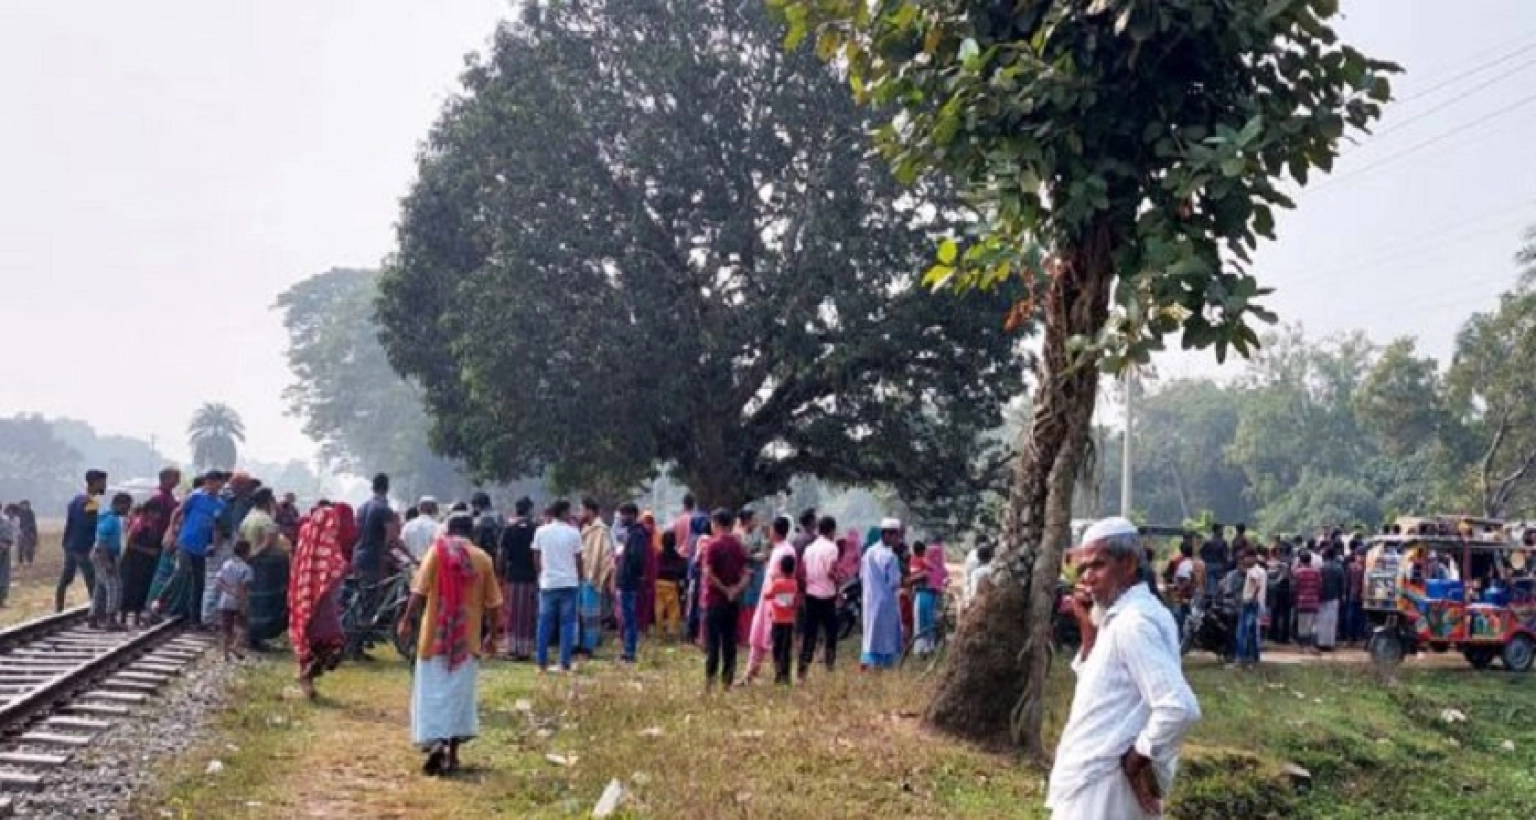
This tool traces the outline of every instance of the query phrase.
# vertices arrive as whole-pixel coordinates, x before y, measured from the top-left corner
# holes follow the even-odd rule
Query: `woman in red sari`
[[[343,505],[316,508],[300,527],[299,542],[293,554],[288,595],[290,640],[294,648],[299,666],[299,684],[307,698],[315,699],[314,680],[339,663],[345,640],[341,608],[342,584],[347,572],[348,563],[342,545],[343,510],[351,511]]]
[[[636,616],[641,634],[648,634],[654,622],[656,592],[661,546],[661,533],[653,513],[647,510],[641,516],[639,525],[646,529],[651,548],[645,557],[641,588],[636,604]]]

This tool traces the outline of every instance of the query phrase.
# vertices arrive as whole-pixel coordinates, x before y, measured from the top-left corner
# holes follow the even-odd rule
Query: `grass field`
[[[141,806],[143,816],[199,817],[542,818],[587,816],[607,783],[617,778],[628,792],[620,817],[751,818],[877,817],[964,818],[1042,817],[1043,773],[1013,760],[930,735],[917,720],[932,684],[912,675],[863,676],[850,669],[791,690],[763,686],[706,698],[697,651],[652,647],[637,670],[595,662],[573,677],[538,677],[527,667],[492,662],[481,674],[482,736],[464,752],[468,771],[452,781],[418,775],[419,757],[407,744],[409,673],[398,661],[347,667],[322,682],[323,701],[309,705],[292,689],[292,666],[280,659],[252,667],[221,723],[221,734],[185,760]],[[1388,684],[1360,665],[1284,665],[1244,674],[1192,661],[1189,672],[1207,716],[1192,736],[1168,816],[1188,820],[1251,818],[1536,818],[1536,679],[1458,669],[1415,670]],[[1065,716],[1070,673],[1064,673],[1052,707],[1053,723]],[[1311,782],[1299,787],[1285,771],[1288,764],[1307,769]],[[204,774],[213,758],[224,764],[220,775]],[[1446,709],[1455,709],[1466,721],[1445,722]]]
[[[6,607],[0,608],[0,626],[14,624],[53,612],[55,587],[63,564],[63,554],[60,544],[59,530],[44,527],[40,533],[40,540],[35,563],[27,566],[16,566],[14,552],[12,558],[12,583]],[[66,595],[66,605],[72,607],[89,603],[83,579],[77,578]]]

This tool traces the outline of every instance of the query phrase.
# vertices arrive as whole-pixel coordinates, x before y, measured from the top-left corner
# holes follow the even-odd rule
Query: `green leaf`
[[[922,279],[922,283],[925,287],[935,290],[941,289],[950,283],[954,276],[956,270],[953,266],[942,264],[936,264],[927,270]]]
[[[1238,144],[1245,147],[1251,143],[1258,137],[1262,130],[1263,126],[1263,118],[1259,115],[1255,115],[1249,120],[1238,134],[1237,139]]]
[[[1369,94],[1370,98],[1379,102],[1387,102],[1391,97],[1391,88],[1389,80],[1385,75],[1377,75],[1373,81]]]
[[[950,238],[946,238],[940,243],[937,254],[937,258],[945,265],[953,265],[958,255],[958,246],[954,239]]]
[[[957,55],[960,61],[968,67],[980,56],[980,48],[975,38],[967,37],[962,42],[959,48]]]
[[[1255,205],[1253,211],[1253,218],[1254,230],[1259,234],[1269,239],[1274,239],[1274,218],[1271,209],[1264,205]]]
[[[1266,22],[1272,20],[1284,12],[1292,4],[1293,0],[1272,0],[1267,5],[1262,14],[1262,19]]]
[[[1235,177],[1241,174],[1245,167],[1245,163],[1242,157],[1232,157],[1223,160],[1220,167],[1223,174],[1229,177]]]

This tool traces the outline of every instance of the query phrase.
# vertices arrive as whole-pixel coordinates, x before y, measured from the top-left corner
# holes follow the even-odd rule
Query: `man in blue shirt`
[[[189,593],[182,599],[184,607],[180,614],[194,628],[202,623],[202,601],[205,592],[208,554],[215,542],[215,526],[226,505],[219,493],[230,476],[222,471],[213,470],[204,475],[202,487],[187,496],[173,517],[170,529],[177,534],[173,545],[176,561],[176,573],[172,583],[180,583]]]
[[[385,559],[391,544],[398,536],[398,525],[388,497],[391,482],[386,474],[380,473],[372,479],[373,496],[360,507],[357,515],[359,539],[353,551],[352,582],[359,614],[358,623],[364,626],[357,633],[348,635],[347,656],[362,660],[368,659],[365,650],[365,634],[374,623],[380,602],[382,581],[385,571]]]
[[[56,589],[56,612],[62,612],[68,588],[73,584],[77,571],[83,577],[89,596],[94,594],[95,577],[90,555],[95,543],[100,496],[105,492],[108,474],[101,470],[91,469],[85,475],[86,491],[72,500],[67,507],[65,528],[62,540],[65,562]]]

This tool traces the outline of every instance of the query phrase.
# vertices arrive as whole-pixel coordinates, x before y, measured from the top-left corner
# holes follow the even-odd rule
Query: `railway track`
[[[130,717],[135,706],[143,705],[212,644],[207,638],[186,634],[174,620],[140,630],[109,632],[91,630],[86,625],[88,609],[83,607],[0,630],[0,819],[14,813],[13,793],[43,790],[50,775],[62,772],[74,756],[112,725],[112,720]]]

